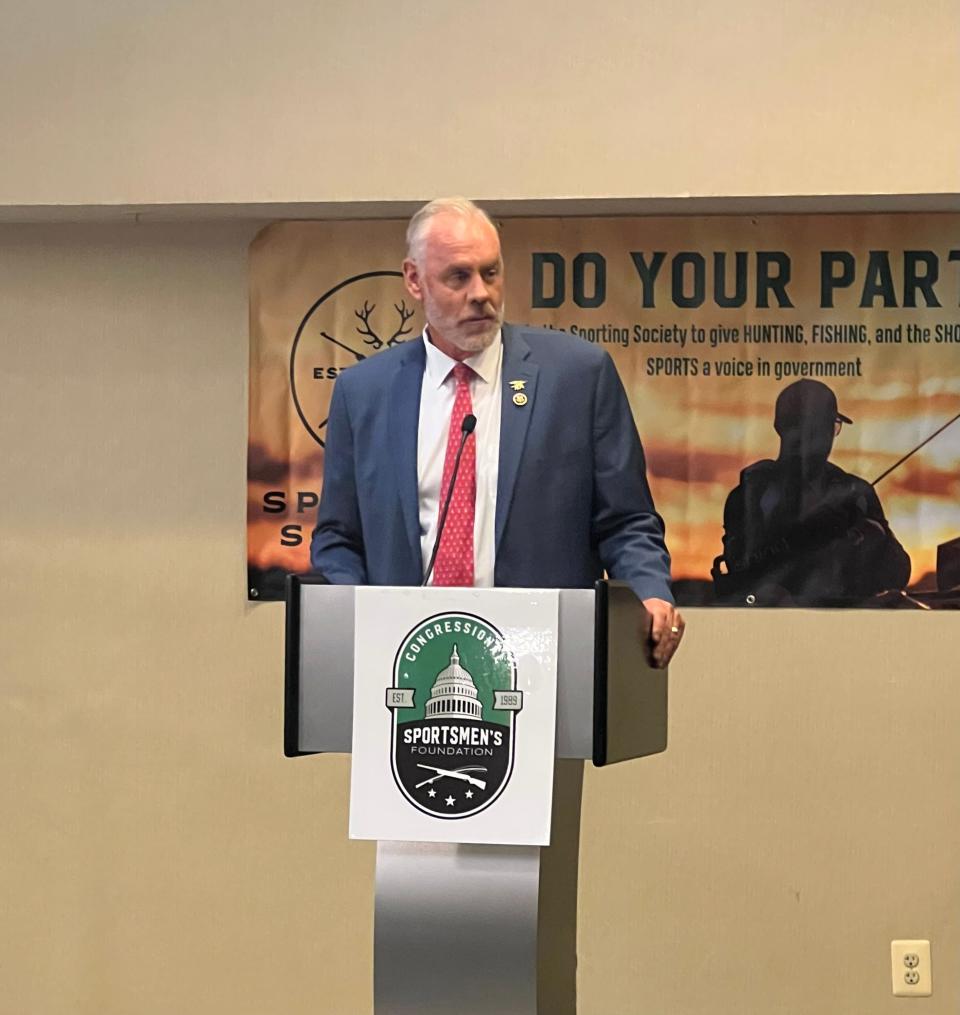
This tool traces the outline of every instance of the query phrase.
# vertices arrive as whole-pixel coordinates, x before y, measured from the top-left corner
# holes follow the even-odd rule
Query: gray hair
[[[467,218],[476,216],[486,221],[497,232],[496,225],[487,213],[472,201],[463,197],[455,196],[435,199],[422,206],[410,219],[406,233],[407,257],[415,262],[418,261],[423,251],[423,243],[427,229],[431,220],[439,214],[452,214]]]

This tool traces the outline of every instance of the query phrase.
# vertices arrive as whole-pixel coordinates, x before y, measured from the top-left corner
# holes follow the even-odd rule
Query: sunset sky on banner
[[[609,350],[624,382],[646,450],[651,487],[667,525],[675,577],[705,581],[722,546],[724,502],[746,465],[778,454],[772,416],[777,394],[806,368],[835,391],[841,412],[855,420],[836,437],[831,462],[871,482],[960,411],[960,253],[960,217],[948,215],[828,216],[770,216],[507,220],[501,224],[507,279],[507,320],[578,331]],[[396,273],[403,256],[403,222],[282,223],[260,233],[251,250],[250,471],[248,489],[248,549],[253,568],[304,570],[323,466],[323,426],[336,372],[394,341],[416,337],[423,321]],[[957,422],[875,487],[892,529],[912,558],[911,582],[929,584],[938,544],[960,536],[960,427]]]

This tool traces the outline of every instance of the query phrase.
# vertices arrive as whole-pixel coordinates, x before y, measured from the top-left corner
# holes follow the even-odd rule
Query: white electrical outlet
[[[891,966],[893,995],[898,996],[907,996],[914,997],[932,995],[932,974],[930,954],[930,942],[926,940],[896,940],[891,942]]]

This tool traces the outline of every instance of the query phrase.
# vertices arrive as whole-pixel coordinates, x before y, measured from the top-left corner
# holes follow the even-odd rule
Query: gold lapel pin
[[[515,391],[523,391],[526,384],[526,380],[517,379],[509,382],[510,387]]]
[[[513,403],[517,406],[521,407],[527,404],[528,400],[528,396],[521,391],[514,394],[513,397]]]

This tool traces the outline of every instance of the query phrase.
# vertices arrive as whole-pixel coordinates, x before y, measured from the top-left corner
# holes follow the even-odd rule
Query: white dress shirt
[[[475,372],[470,384],[472,409],[478,423],[470,440],[476,441],[476,502],[474,532],[474,586],[489,587],[494,585],[496,499],[498,474],[501,408],[502,339],[499,331],[491,345],[481,352],[462,361]],[[431,343],[425,326],[422,338],[426,351],[426,363],[421,391],[418,432],[418,463],[419,515],[423,569],[425,573],[435,541],[441,497],[446,493],[440,490],[456,386],[452,372],[456,362]]]

